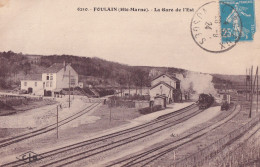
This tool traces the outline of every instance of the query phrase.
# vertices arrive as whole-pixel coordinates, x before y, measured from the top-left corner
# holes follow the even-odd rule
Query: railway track
[[[228,115],[228,119],[219,123],[211,125],[211,126],[200,129],[190,134],[181,137],[176,139],[171,142],[159,146],[143,152],[135,155],[113,163],[109,165],[107,165],[107,167],[118,166],[126,167],[137,166],[146,166],[152,162],[165,155],[175,150],[180,147],[193,141],[203,136],[209,132],[221,126],[227,122],[235,117],[238,113],[232,115],[233,112]],[[234,111],[236,110],[236,106],[235,105]],[[240,107],[239,111],[239,113],[241,109]]]
[[[172,126],[180,123],[202,112],[202,110],[198,110],[196,105],[194,104],[189,106],[182,109],[176,111],[170,114],[167,114],[167,117],[163,116],[156,119],[150,122],[131,128],[117,132],[107,135],[102,136],[97,138],[85,141],[64,147],[54,150],[40,154],[38,155],[43,158],[39,161],[39,164],[33,164],[37,166],[43,166],[57,166],[61,165],[62,166],[66,163],[70,163],[76,159],[76,161],[83,158],[91,157],[100,153],[111,150],[111,149],[119,147],[125,144],[130,143],[148,136],[168,128]],[[113,143],[103,144],[103,142],[112,138],[119,137],[123,137],[127,134],[132,134],[132,133],[140,130],[144,130],[144,128],[151,127],[151,125],[155,125],[159,123],[163,124],[150,129],[145,131],[141,133],[138,133],[128,137],[126,137],[116,141],[111,141]],[[178,116],[192,110],[196,109],[195,111],[179,119],[169,123],[161,123]],[[4,166],[19,166],[26,165],[26,162],[18,161],[14,161],[3,165]],[[62,154],[67,155],[71,155],[71,156],[56,160],[55,156]],[[50,162],[52,159],[52,162],[44,165],[41,162],[46,161]],[[91,145],[95,145],[95,144],[99,146],[90,149]],[[81,152],[77,154],[74,152]],[[100,145],[97,144],[102,144]],[[86,156],[87,153],[87,157]]]
[[[56,123],[49,125],[43,128],[38,129],[33,131],[16,136],[5,139],[0,141],[0,148],[2,148],[12,144],[17,143],[24,140],[40,135],[51,131],[56,129],[57,127],[57,123]],[[100,103],[94,103],[89,106],[78,112],[77,113],[70,116],[64,119],[59,121],[58,123],[58,127],[62,126],[74,120],[87,113],[94,108],[100,104]]]

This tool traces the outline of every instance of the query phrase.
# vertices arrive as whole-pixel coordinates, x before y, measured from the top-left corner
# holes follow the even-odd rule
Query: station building
[[[160,96],[160,98],[164,98],[167,102],[168,103],[177,102],[181,100],[180,81],[179,79],[170,75],[166,74],[161,74],[153,79],[151,82],[150,94],[151,100],[158,99]]]

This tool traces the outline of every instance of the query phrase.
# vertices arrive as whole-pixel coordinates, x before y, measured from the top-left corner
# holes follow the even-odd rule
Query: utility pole
[[[256,112],[258,112],[258,65],[257,68],[257,74],[256,72],[257,80],[257,92],[256,90],[257,98],[257,103]]]
[[[252,95],[252,102],[253,100],[253,96],[256,92],[257,96],[257,102],[256,111],[258,111],[258,71],[258,67],[257,67],[254,81]],[[255,90],[256,87],[257,90]],[[255,85],[256,83],[257,85]]]
[[[247,69],[246,70],[246,76],[245,83],[246,89],[245,87],[246,93],[246,102],[248,98],[247,91],[247,79],[248,81]]]
[[[59,136],[58,135],[58,104],[57,107],[57,140]]]
[[[251,68],[251,73],[250,84],[251,88],[250,99],[250,107],[249,118],[251,118],[252,114],[252,108],[253,94],[253,65]]]
[[[74,99],[74,85],[73,87],[73,101]]]
[[[71,85],[70,81],[71,83],[70,79],[71,81],[70,76],[70,69],[69,71],[69,109],[70,107],[70,93],[71,95],[70,88],[70,83]]]

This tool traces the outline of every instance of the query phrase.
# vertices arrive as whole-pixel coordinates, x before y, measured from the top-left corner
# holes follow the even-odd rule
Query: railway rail
[[[170,114],[167,114],[167,117],[163,116],[156,119],[150,122],[117,132],[99,137],[64,147],[47,152],[40,154],[41,160],[38,165],[46,166],[61,166],[72,163],[80,159],[84,159],[98,154],[121,146],[125,144],[130,143],[143,138],[151,135],[168,128],[172,126],[176,125],[196,115],[204,110],[198,110],[196,105],[194,104],[189,106],[182,109],[176,111]],[[108,144],[101,144],[107,140],[116,137],[124,137],[125,134],[131,134],[139,130],[144,130],[144,128],[150,127],[153,125],[164,122],[164,121],[168,121],[172,118],[179,116],[195,108],[195,112],[194,112],[176,120],[172,122],[168,122],[145,131],[141,133],[133,134],[132,136],[126,137]],[[4,166],[19,166],[26,165],[26,162],[18,161],[14,161],[3,165]],[[62,154],[71,156],[56,160],[55,156]],[[89,149],[89,145],[98,144],[100,141],[101,145],[91,149]],[[70,153],[77,149],[85,150],[83,152],[78,150],[75,152],[81,152],[76,154]],[[41,161],[47,161],[47,158],[50,163],[42,165]],[[55,161],[50,162],[50,159],[55,159]],[[86,148],[87,149],[83,149],[83,147]]]
[[[55,124],[52,124],[42,128],[29,132],[19,135],[5,139],[0,141],[0,148],[2,148],[12,144],[17,143],[24,140],[40,135],[51,131],[56,129],[57,127],[57,123],[53,123]],[[58,127],[62,126],[74,120],[87,113],[91,110],[98,106],[101,103],[94,103],[89,106],[78,112],[77,113],[70,116],[64,119],[59,121],[58,123]]]
[[[232,119],[240,112],[241,108],[240,107],[239,112],[238,112],[232,115],[233,112],[229,114],[229,118],[224,121],[212,125],[208,127],[205,127],[196,131],[192,133],[176,139],[171,142],[165,144],[143,152],[125,159],[116,162],[109,165],[107,165],[107,167],[118,166],[128,167],[133,166],[145,166],[151,163],[161,157],[175,150],[180,147],[193,141],[203,136],[209,132],[221,126],[227,122]],[[234,109],[235,111],[236,109],[236,105]]]

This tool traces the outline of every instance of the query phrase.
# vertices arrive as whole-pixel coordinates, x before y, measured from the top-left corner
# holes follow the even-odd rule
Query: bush
[[[156,105],[154,106],[152,107],[154,108],[147,107],[139,109],[139,112],[142,114],[147,114],[152,113],[158,111],[162,109],[162,106],[160,105]]]

